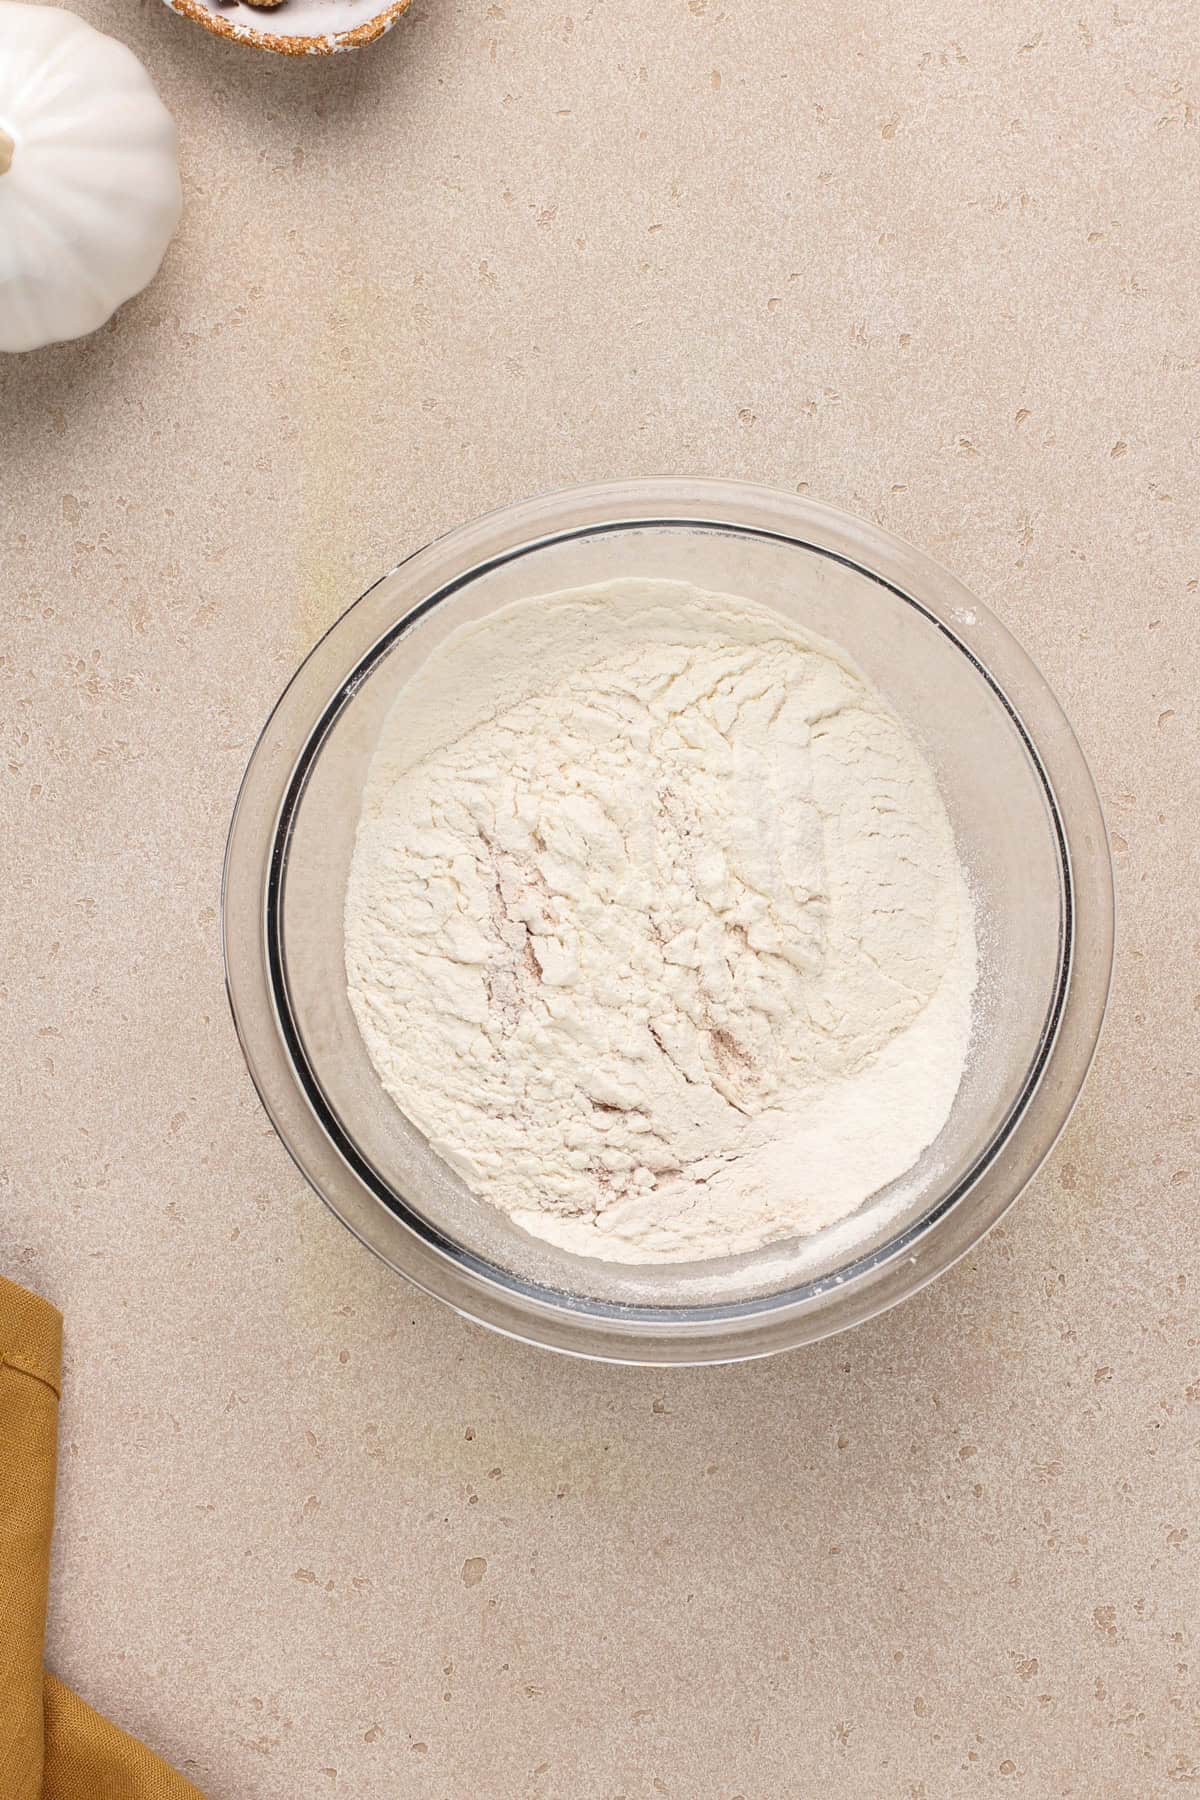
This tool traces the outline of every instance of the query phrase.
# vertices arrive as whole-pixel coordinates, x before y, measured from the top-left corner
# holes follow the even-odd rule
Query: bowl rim
[[[202,0],[163,0],[171,10],[225,40],[287,56],[327,55],[368,45],[384,35],[409,8],[412,0],[392,0],[378,12],[354,27],[322,33],[288,34],[240,24],[217,13]],[[263,16],[273,16],[270,9]]]
[[[968,1251],[1003,1214],[1036,1172],[1067,1121],[1095,1052],[1111,985],[1113,930],[1112,862],[1098,796],[1078,742],[1043,677],[1000,622],[944,568],[882,528],[799,496],[741,483],[671,478],[574,488],[504,508],[435,539],[379,579],[339,618],[302,662],[270,714],[247,765],[231,821],[222,886],[221,916],[227,990],[239,1039],[260,1098],[299,1169],[344,1224],[388,1264],[469,1318],[528,1342],[600,1360],[657,1364],[737,1361],[809,1342],[875,1315],[923,1286]],[[396,638],[448,595],[486,570],[546,544],[605,531],[657,526],[704,527],[789,541],[859,569],[935,624],[967,656],[1007,708],[1043,785],[1058,843],[1062,886],[1058,980],[1037,1051],[1008,1114],[963,1180],[875,1250],[816,1280],[760,1297],[681,1308],[630,1306],[567,1295],[523,1281],[449,1242],[382,1181],[328,1106],[290,1015],[279,921],[291,823],[322,741],[343,707]],[[396,609],[389,592],[398,583],[411,603]],[[1079,962],[1080,930],[1087,934],[1089,958]]]

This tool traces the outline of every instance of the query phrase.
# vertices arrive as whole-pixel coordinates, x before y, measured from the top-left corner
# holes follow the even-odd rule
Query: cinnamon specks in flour
[[[845,1216],[912,1165],[948,1117],[967,1053],[975,972],[974,919],[952,832],[931,769],[901,722],[837,651],[760,606],[663,581],[625,581],[522,602],[446,639],[403,693],[371,765],[345,906],[348,993],[371,1059],[388,1093],[477,1196],[567,1249],[627,1261],[712,1258],[811,1232]]]

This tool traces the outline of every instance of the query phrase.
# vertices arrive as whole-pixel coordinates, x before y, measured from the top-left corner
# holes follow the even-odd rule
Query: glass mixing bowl
[[[1049,1152],[1077,1097],[1098,1040],[1114,953],[1112,872],[1102,813],[1082,752],[1045,681],[1003,627],[947,571],[879,528],[798,497],[725,482],[662,480],[595,486],[522,503],[457,530],[408,558],[354,604],[305,660],[269,718],[247,768],[231,824],[223,886],[223,927],[228,989],[239,1038],[264,1106],[299,1168],[344,1224],[391,1266],[468,1317],[529,1342],[598,1359],[655,1364],[733,1361],[796,1346],[869,1318],[918,1289],[969,1249],[1009,1206]],[[976,902],[981,969],[971,1055],[947,1125],[913,1168],[839,1226],[742,1256],[686,1264],[624,1265],[577,1256],[535,1238],[468,1192],[382,1090],[346,999],[343,902],[366,770],[384,720],[422,660],[455,629],[515,600],[623,576],[662,576],[760,601],[843,648],[907,723],[935,768]]]

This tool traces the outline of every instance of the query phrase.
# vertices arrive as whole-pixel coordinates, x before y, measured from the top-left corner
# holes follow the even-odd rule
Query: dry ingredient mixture
[[[911,1167],[948,1118],[967,1055],[976,962],[972,906],[932,770],[897,717],[839,652],[762,606],[663,581],[624,581],[521,602],[449,637],[403,692],[370,767],[346,902],[347,991],[371,1059],[388,1093],[474,1193],[532,1232],[577,1252],[630,1262],[723,1257],[832,1225]]]

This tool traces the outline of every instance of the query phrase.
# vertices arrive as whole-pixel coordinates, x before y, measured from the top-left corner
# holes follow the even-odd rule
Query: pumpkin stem
[[[11,167],[15,145],[13,139],[0,126],[0,176],[4,175]]]

